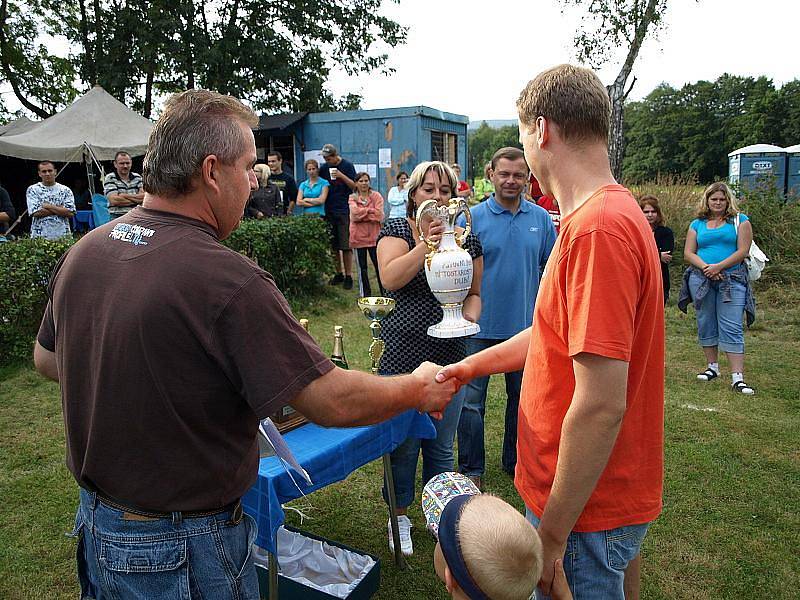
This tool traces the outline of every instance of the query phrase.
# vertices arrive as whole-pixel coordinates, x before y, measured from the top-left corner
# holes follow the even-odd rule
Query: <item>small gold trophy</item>
[[[381,321],[391,314],[395,307],[395,300],[387,297],[362,297],[357,300],[358,306],[366,318],[370,319],[370,327],[373,339],[369,348],[369,352],[372,362],[371,373],[377,375],[381,357],[384,351],[385,346],[384,341],[380,339],[381,331]]]

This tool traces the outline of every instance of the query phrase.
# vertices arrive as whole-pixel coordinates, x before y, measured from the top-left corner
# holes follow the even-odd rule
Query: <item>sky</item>
[[[336,70],[328,86],[339,96],[351,91],[363,93],[363,109],[421,105],[468,116],[472,120],[516,118],[515,101],[523,86],[542,70],[559,63],[576,62],[572,38],[580,20],[580,11],[571,9],[563,15],[558,0],[401,0],[400,6],[384,1],[383,13],[408,27],[408,44],[389,50],[389,65],[397,70],[389,77],[370,75],[351,78]],[[712,80],[724,73],[746,76],[766,75],[778,85],[800,77],[800,57],[797,51],[797,38],[800,33],[800,0],[670,0],[663,32],[645,42],[634,67],[635,85],[629,99],[641,99],[663,81],[677,87],[703,79]],[[606,85],[617,76],[624,55],[598,72]]]
[[[389,76],[372,74],[348,77],[341,68],[334,68],[328,87],[339,97],[353,91],[363,94],[362,107],[367,109],[422,105],[467,116],[472,120],[516,118],[515,101],[523,86],[540,71],[563,62],[576,62],[572,37],[580,23],[581,9],[573,8],[562,14],[560,0],[401,0],[399,4],[384,0],[382,12],[408,28],[407,43],[397,48],[386,48],[394,73]],[[669,0],[664,29],[657,38],[648,37],[632,71],[637,80],[629,99],[641,99],[663,81],[677,87],[703,79],[712,80],[724,73],[746,76],[768,76],[778,85],[800,77],[800,63],[796,40],[800,32],[800,0]],[[598,73],[606,85],[615,78],[625,54],[620,54]],[[0,85],[7,107],[13,110],[19,107],[8,85]]]

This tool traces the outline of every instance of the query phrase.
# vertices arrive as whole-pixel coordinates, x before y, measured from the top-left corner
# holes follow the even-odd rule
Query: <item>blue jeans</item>
[[[486,376],[474,379],[464,388],[466,392],[458,428],[458,471],[468,476],[482,476],[485,471],[484,421],[488,386],[490,377]],[[506,394],[505,425],[501,463],[504,470],[513,475],[516,464],[517,427],[520,393],[523,370],[505,373]],[[468,356],[505,341],[501,339],[482,339],[468,338],[466,342]]]
[[[624,576],[628,563],[638,555],[649,526],[649,522],[596,532],[571,532],[568,538],[563,564],[567,580],[575,600],[624,600]],[[526,517],[538,530],[539,520],[526,506]],[[537,600],[546,600],[550,596],[544,596],[537,587],[535,596]],[[544,565],[545,570],[553,565]]]
[[[747,290],[745,285],[737,280],[730,279],[729,295],[723,292],[720,281],[710,281],[708,290],[699,307],[696,311],[699,344],[703,347],[719,347],[722,351],[740,354],[744,352],[744,338],[743,319]],[[705,279],[703,275],[693,271],[689,277],[689,288],[694,298],[698,289]]]
[[[167,519],[138,520],[136,516],[108,506],[99,500],[94,493],[82,489],[72,536],[78,539],[77,564],[82,599],[107,600],[131,600],[159,598],[180,599],[212,598],[226,600],[259,600],[259,588],[251,550],[256,533],[256,524],[246,513],[238,523],[233,523],[231,511],[208,517],[182,518],[180,512]]]
[[[402,508],[408,507],[414,502],[417,466],[420,449],[422,450],[423,464],[423,485],[434,476],[454,469],[454,440],[464,399],[465,386],[455,394],[445,410],[441,420],[432,419],[438,434],[435,439],[408,438],[390,454],[392,472],[397,503],[397,507]],[[383,497],[388,502],[387,492],[384,488]]]

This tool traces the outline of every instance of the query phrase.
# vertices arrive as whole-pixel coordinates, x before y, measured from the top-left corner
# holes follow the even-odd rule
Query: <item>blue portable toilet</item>
[[[781,194],[785,194],[786,156],[784,149],[778,146],[767,144],[756,144],[735,150],[729,154],[729,183],[738,184],[742,192],[758,187],[772,186],[778,190]]]
[[[265,158],[265,154],[272,150],[280,150],[285,160],[291,162],[294,176],[299,182],[306,178],[303,166],[306,159],[313,158],[322,163],[321,149],[324,144],[331,143],[337,147],[341,156],[353,163],[358,171],[364,170],[370,174],[373,187],[385,197],[391,187],[395,185],[397,174],[401,171],[411,172],[418,163],[430,160],[441,160],[448,163],[459,163],[462,167],[462,177],[467,178],[467,133],[468,117],[423,106],[410,107],[267,116],[261,117],[259,128],[254,131],[259,158]]]
[[[796,200],[800,200],[800,144],[785,148],[787,167],[787,197],[792,198]]]

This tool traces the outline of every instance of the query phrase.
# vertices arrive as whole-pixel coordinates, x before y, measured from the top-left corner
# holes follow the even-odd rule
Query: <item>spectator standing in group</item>
[[[467,181],[461,179],[462,171],[460,165],[454,162],[451,166],[457,178],[458,182],[456,193],[457,197],[468,198],[472,195],[470,187]]]
[[[289,404],[312,421],[327,427],[369,425],[409,410],[444,411],[456,386],[433,381],[438,367],[428,362],[408,376],[387,378],[335,367],[296,319],[270,274],[247,258],[220,244],[237,226],[255,182],[256,149],[252,129],[259,122],[253,112],[234,98],[203,90],[191,90],[169,98],[151,134],[144,164],[145,198],[142,208],[91,232],[72,246],[54,270],[48,288],[48,301],[33,354],[37,371],[60,383],[66,435],[67,466],[80,487],[74,534],[77,544],[77,578],[81,598],[149,598],[188,597],[221,600],[259,600],[259,588],[251,546],[256,534],[256,522],[242,510],[241,499],[257,480],[259,460],[258,422]]]
[[[645,216],[653,231],[661,263],[662,277],[664,293],[664,302],[666,306],[669,295],[670,283],[669,265],[672,259],[672,254],[675,244],[673,231],[665,225],[665,220],[658,199],[654,196],[650,195],[646,195],[640,198],[639,203]]]
[[[54,163],[47,161],[38,162],[37,171],[41,181],[27,188],[26,198],[28,213],[32,217],[31,232],[31,238],[42,237],[48,239],[57,239],[71,234],[70,219],[75,214],[76,210],[73,194],[70,188],[55,181],[57,172]]]
[[[398,375],[411,372],[426,360],[444,364],[465,358],[465,338],[435,338],[427,334],[428,327],[442,321],[443,311],[428,285],[424,265],[429,249],[418,233],[415,218],[417,208],[426,200],[435,199],[439,205],[446,205],[453,196],[457,183],[454,172],[445,162],[434,161],[417,164],[408,181],[409,201],[406,219],[390,219],[385,222],[378,238],[378,257],[386,295],[396,301],[395,309],[382,323],[382,338],[386,345],[380,364],[380,375]],[[406,510],[414,501],[418,458],[421,450],[423,481],[427,483],[434,475],[452,470],[454,462],[454,440],[458,424],[464,392],[463,387],[450,403],[440,419],[434,422],[437,434],[435,439],[407,439],[391,453],[390,459],[398,511],[398,533],[403,554],[412,555],[411,523]],[[479,319],[481,308],[480,294],[483,262],[480,240],[472,233],[468,233],[463,246],[472,257],[473,275],[470,290],[462,305],[465,319],[475,322]],[[421,226],[427,240],[436,246],[441,242],[444,226],[440,220],[423,219]],[[394,551],[392,531],[389,523],[389,548]]]
[[[325,144],[321,150],[325,163],[320,170],[320,177],[329,182],[330,186],[326,203],[325,217],[330,226],[332,235],[332,249],[336,273],[329,283],[333,285],[343,284],[344,289],[353,289],[352,272],[353,254],[349,244],[349,199],[351,192],[356,190],[355,178],[356,172],[353,164],[339,155],[338,149],[332,144]]]
[[[486,163],[484,170],[484,175],[483,179],[476,179],[473,189],[473,193],[476,200],[481,201],[487,200],[491,194],[496,192],[491,180],[491,161]]]
[[[270,167],[264,164],[258,164],[253,167],[258,184],[257,188],[251,191],[250,198],[245,209],[244,217],[252,219],[261,219],[283,215],[283,205],[281,195],[279,189],[275,184],[271,182],[271,171]]]
[[[319,177],[319,163],[314,159],[309,159],[305,161],[304,167],[308,178],[299,184],[296,204],[293,215],[316,215],[322,217],[325,215],[325,203],[328,196],[330,185],[328,181]]]
[[[280,192],[282,201],[282,214],[292,215],[294,210],[298,191],[298,186],[293,176],[284,170],[284,163],[281,153],[277,151],[270,151],[267,155],[267,163],[270,169],[270,181],[276,185]]]
[[[529,170],[522,150],[506,146],[493,154],[490,171],[495,191],[488,200],[472,208],[472,230],[481,242],[484,262],[481,298],[480,332],[466,340],[467,354],[475,354],[513,337],[530,326],[541,275],[554,244],[556,235],[552,222],[546,211],[524,198]],[[464,402],[458,428],[458,470],[472,479],[480,490],[485,469],[484,423],[489,376],[474,378],[465,388]],[[501,464],[504,471],[513,477],[516,465],[517,420],[523,372],[518,370],[505,374],[506,401],[504,433]]]
[[[3,235],[10,227],[16,217],[16,212],[6,189],[0,186],[0,235]]]
[[[396,178],[397,185],[392,187],[388,192],[386,201],[389,206],[389,211],[386,218],[405,218],[407,210],[408,196],[408,191],[406,187],[409,177],[405,171],[400,171]]]
[[[755,305],[747,269],[743,262],[748,255],[753,238],[752,226],[747,216],[739,211],[734,195],[726,183],[718,182],[708,186],[700,200],[696,218],[688,228],[684,250],[684,260],[691,265],[685,273],[678,306],[684,311],[691,298],[696,312],[699,342],[708,364],[707,369],[697,375],[697,379],[708,382],[717,378],[720,373],[718,358],[719,348],[726,352],[732,373],[732,390],[749,396],[755,393],[754,388],[744,382],[744,339],[743,316],[746,312],[748,325],[755,320]]]
[[[660,266],[652,231],[631,193],[613,179],[607,150],[611,111],[607,89],[592,70],[562,64],[541,73],[526,85],[517,102],[521,137],[526,160],[547,194],[558,198],[563,215],[560,231],[543,276],[534,310],[532,326],[511,339],[443,369],[439,380],[456,377],[462,385],[478,376],[524,369],[518,426],[518,459],[514,483],[543,542],[543,569],[536,596],[549,595],[558,559],[562,559],[570,587],[582,598],[624,600],[625,567],[637,556],[650,524],[661,513],[663,485],[664,348],[664,316]]]
[[[378,264],[376,245],[378,236],[384,216],[383,206],[385,201],[379,192],[371,188],[369,175],[364,171],[356,174],[356,192],[349,197],[350,219],[350,245],[356,252],[356,260],[359,271],[359,292],[362,297],[367,297],[372,295],[367,266],[367,253],[376,271],[376,278],[382,295],[384,295]]]
[[[141,175],[131,171],[132,167],[132,160],[130,155],[123,151],[117,151],[113,163],[114,171],[107,174],[104,179],[104,194],[108,200],[108,210],[110,218],[114,219],[126,214],[135,207],[141,204],[144,197]]]

